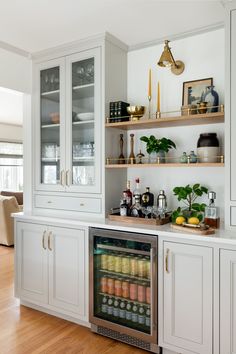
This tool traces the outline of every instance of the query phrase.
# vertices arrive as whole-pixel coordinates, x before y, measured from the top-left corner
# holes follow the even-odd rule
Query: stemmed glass
[[[148,219],[148,216],[150,213],[152,218],[153,208],[152,206],[148,206],[146,207],[142,207],[141,210],[144,215],[145,215],[145,219]]]

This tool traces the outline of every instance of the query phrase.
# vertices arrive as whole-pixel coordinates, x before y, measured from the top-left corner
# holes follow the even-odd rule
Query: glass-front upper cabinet
[[[68,140],[66,157],[68,157],[66,164],[66,182],[68,187],[72,191],[99,193],[101,192],[100,181],[100,158],[101,154],[99,140],[101,132],[100,116],[100,88],[101,84],[100,79],[100,53],[99,49],[95,49],[67,57],[67,89],[69,100],[67,110],[67,134]]]
[[[37,144],[38,148],[36,152],[37,169],[37,188],[47,190],[65,190],[65,184],[64,155],[64,136],[63,129],[65,125],[64,118],[65,114],[64,109],[65,99],[64,74],[65,76],[64,64],[65,62],[63,58],[62,60],[52,61],[39,65],[37,72],[37,95],[38,101],[36,114],[39,114],[39,119],[37,119],[37,133],[35,138],[39,140]]]

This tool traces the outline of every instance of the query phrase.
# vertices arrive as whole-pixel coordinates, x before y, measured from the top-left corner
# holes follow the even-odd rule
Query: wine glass
[[[152,213],[155,218],[157,219],[159,216],[160,215],[159,212],[158,208],[155,206],[152,208]]]
[[[144,215],[145,215],[145,219],[148,219],[148,215],[150,214],[150,209],[149,211],[148,207],[142,207],[141,210]]]
[[[85,71],[83,67],[82,66],[78,66],[76,70],[76,72],[78,75],[79,79],[79,83],[82,84],[83,84],[84,77],[85,75]]]
[[[92,64],[88,64],[86,68],[86,72],[85,74],[88,81],[88,82],[92,82],[94,77],[94,65]]]

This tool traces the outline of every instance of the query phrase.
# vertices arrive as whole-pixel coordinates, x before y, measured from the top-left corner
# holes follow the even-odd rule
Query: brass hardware
[[[165,263],[165,269],[167,273],[170,273],[169,268],[169,254],[170,250],[168,249],[166,250]]]
[[[51,244],[51,239],[52,233],[50,230],[48,238],[48,248],[51,252],[52,251]]]
[[[224,105],[222,103],[220,106],[220,112],[224,112]]]
[[[84,203],[80,203],[80,206],[84,206],[85,204]]]
[[[179,75],[184,71],[185,67],[184,63],[183,62],[179,60],[175,61],[171,51],[171,49],[169,46],[169,42],[170,41],[166,40],[165,41],[164,49],[160,58],[158,62],[158,65],[162,67],[169,67],[171,68],[171,72],[176,75]]]
[[[223,163],[224,163],[224,156],[222,154],[220,157],[220,162]]]
[[[44,230],[42,238],[42,246],[45,251],[46,249],[45,242],[46,230]]]
[[[156,113],[156,119],[162,118],[161,117],[161,113],[162,112],[158,111]]]
[[[66,185],[69,186],[70,185],[69,176],[69,172],[71,171],[67,170],[66,173]]]
[[[65,172],[63,169],[60,173],[60,182],[63,187],[65,186]]]

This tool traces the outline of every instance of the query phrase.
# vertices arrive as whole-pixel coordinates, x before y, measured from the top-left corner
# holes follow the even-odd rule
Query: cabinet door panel
[[[52,249],[49,253],[49,304],[77,314],[84,317],[86,312],[85,307],[85,288],[86,284],[85,277],[85,230],[74,230],[62,228],[51,228],[50,239],[50,248]]]
[[[168,242],[164,242],[165,265],[164,276],[164,341],[177,347],[194,352],[204,354],[208,354],[212,353],[212,260],[212,250],[208,248],[204,247],[173,243]]]
[[[16,271],[18,274],[18,289],[21,297],[42,302],[43,303],[47,303],[48,299],[48,283],[47,260],[47,249],[43,249],[43,235],[46,243],[46,228],[40,225],[21,223],[17,223],[17,261],[17,266]]]
[[[221,250],[220,255],[220,354],[236,354],[236,251]]]
[[[235,184],[236,176],[236,159],[232,157],[234,157],[236,153],[236,141],[235,137],[236,125],[236,102],[235,98],[236,88],[236,68],[235,64],[236,60],[236,43],[235,45],[236,39],[236,9],[231,11],[231,15],[230,38],[231,38],[230,42],[231,48],[230,46],[231,51],[230,56],[230,94],[230,106],[231,138],[231,160],[230,158],[231,166],[231,180],[230,178],[231,186],[231,200],[236,201],[236,182]]]

